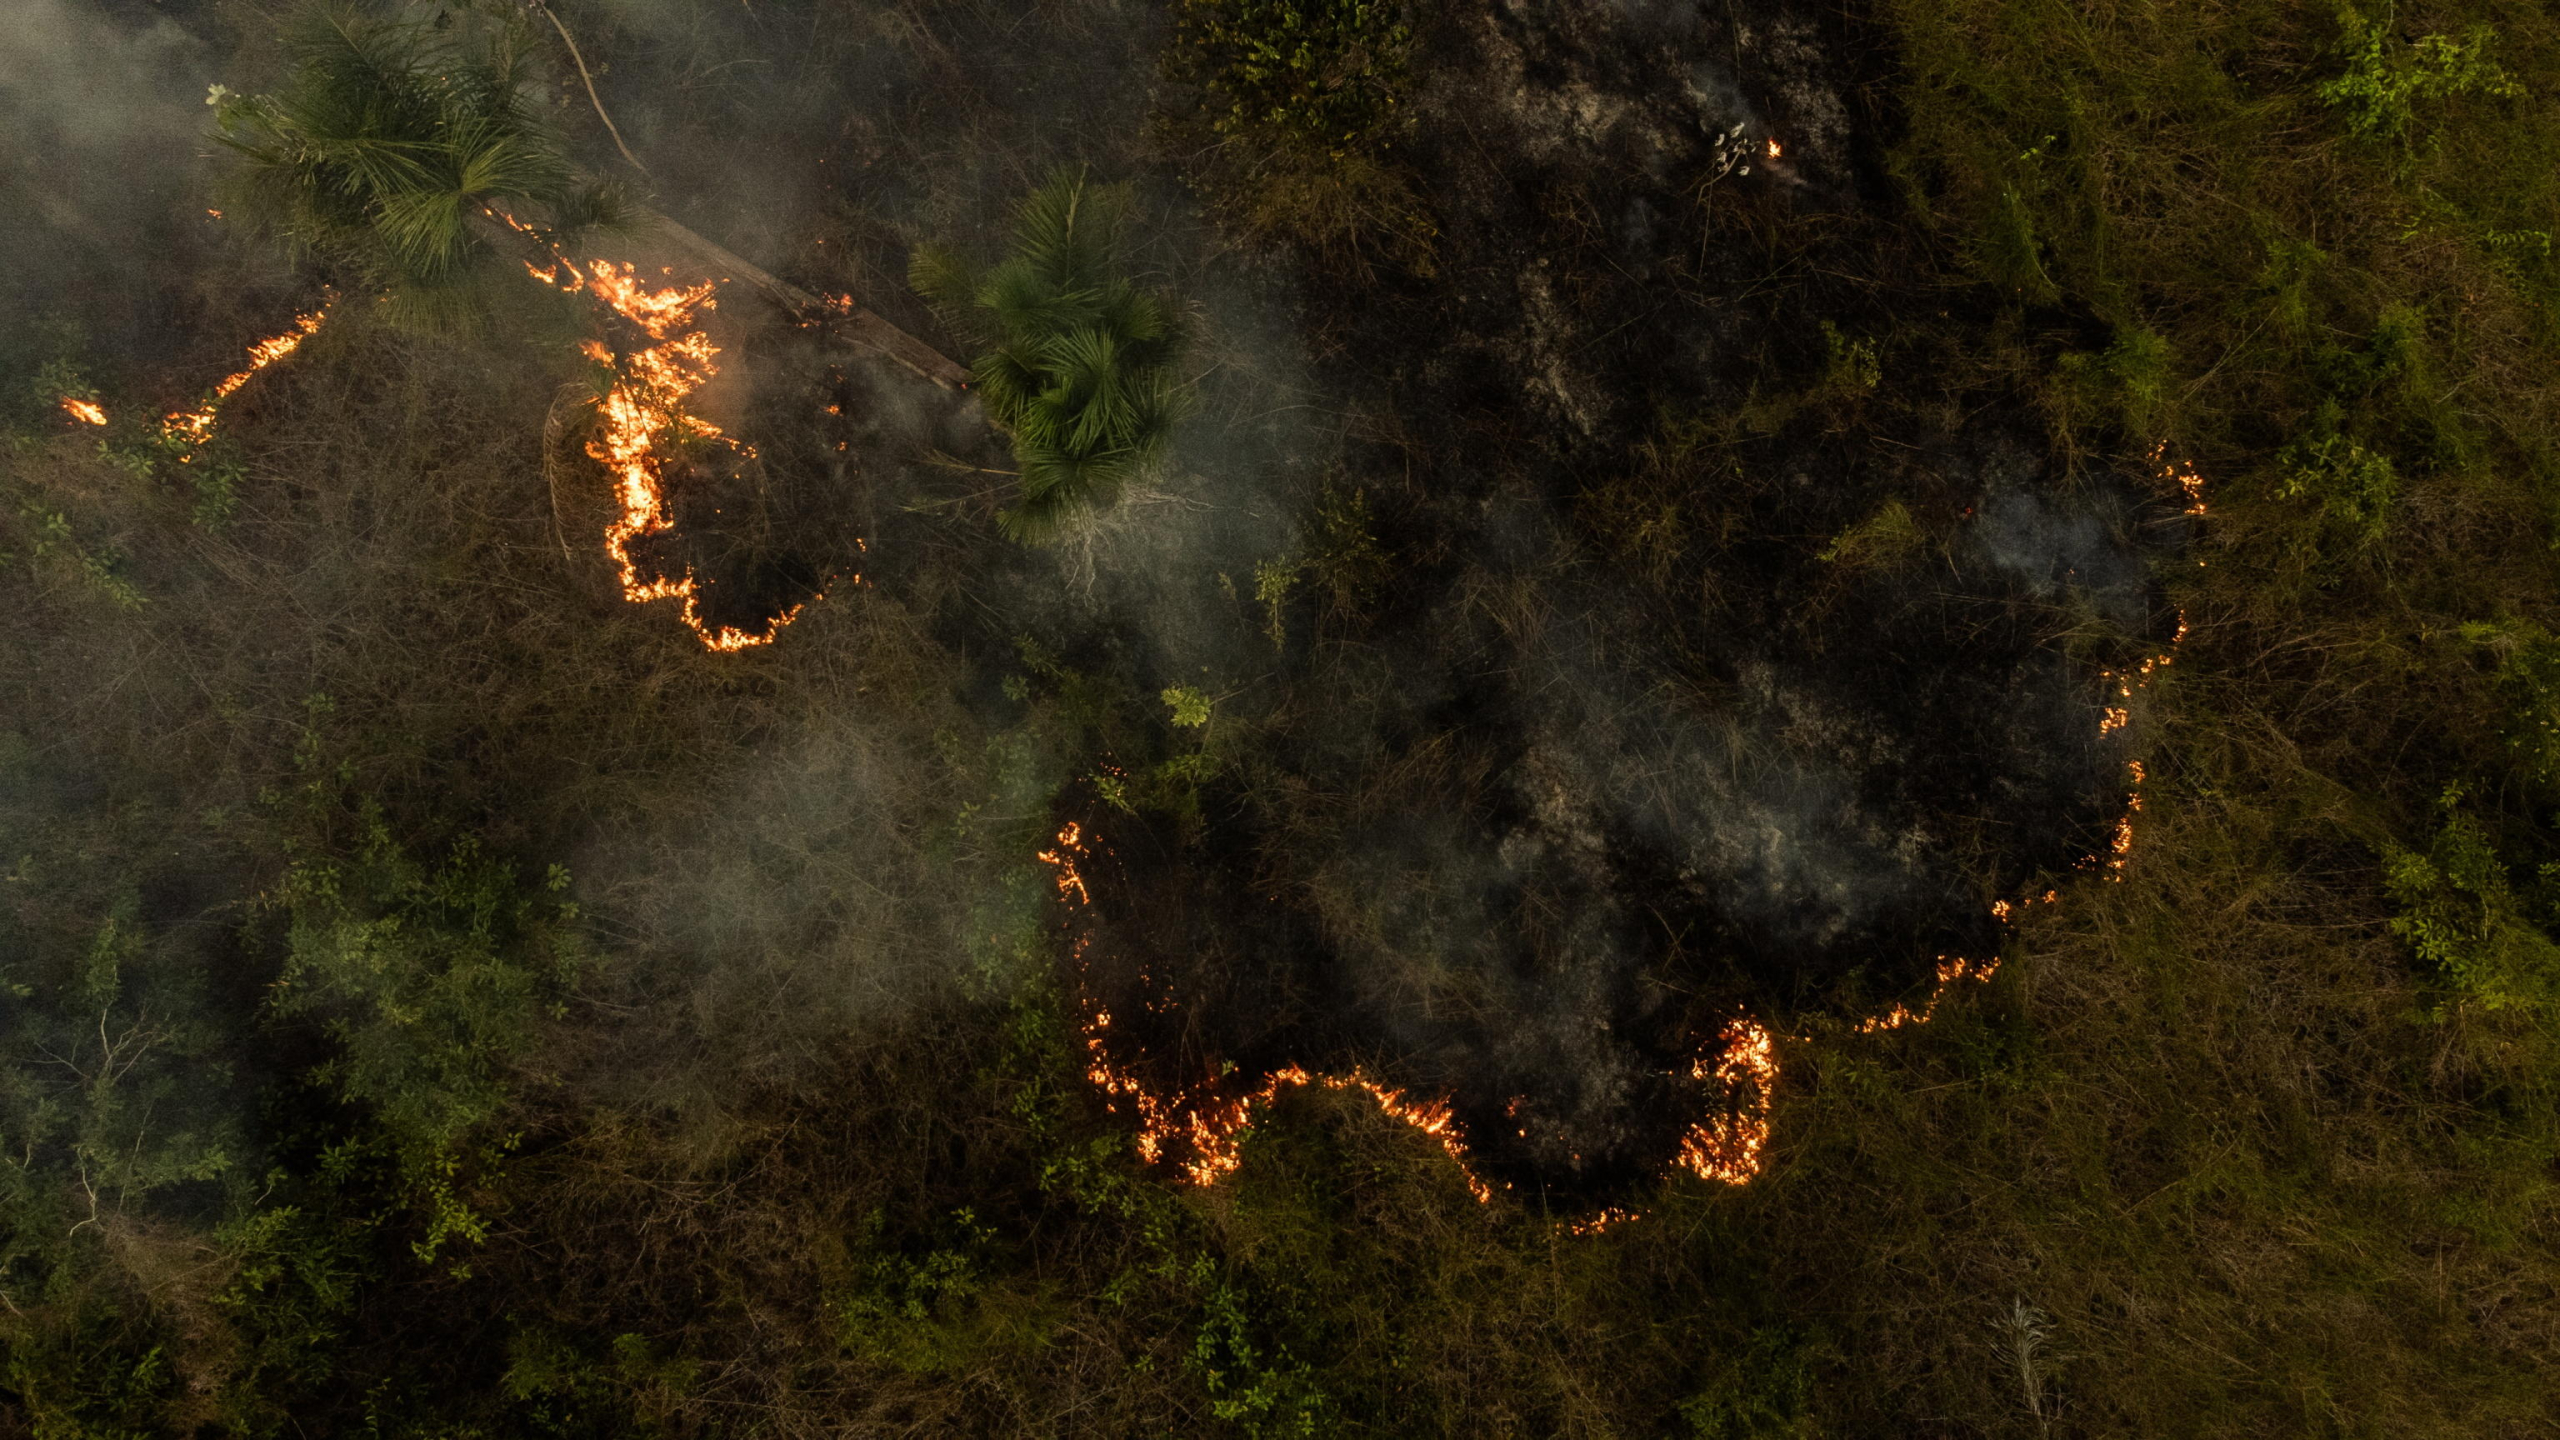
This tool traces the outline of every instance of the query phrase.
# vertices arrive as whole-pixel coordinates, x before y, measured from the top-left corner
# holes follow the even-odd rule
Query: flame
[[[2129,779],[2124,812],[2119,816],[2111,835],[2105,866],[2110,881],[2122,882],[2134,842],[2134,817],[2142,808],[2142,788],[2147,776],[2140,761],[2127,761]],[[2129,702],[2138,691],[2146,688],[2157,672],[2173,665],[2175,649],[2190,635],[2191,626],[2184,611],[2180,609],[2168,651],[2146,658],[2132,673],[2102,672],[2103,679],[2114,683],[2117,699]],[[2166,440],[2154,445],[2148,458],[2160,468],[2161,477],[2177,486],[2186,503],[2182,513],[2199,519],[2208,513],[2201,475],[2193,463],[2168,460]],[[2098,729],[2102,737],[2127,727],[2131,721],[2129,704],[2105,708]],[[2099,857],[2091,856],[2088,863],[2096,863]]]
[[[1942,999],[1957,982],[1987,983],[1999,969],[1998,957],[1977,963],[1961,957],[1940,956],[1935,970],[1936,986],[1918,1011],[1898,1003],[1884,1013],[1866,1018],[1855,1027],[1858,1033],[1875,1033],[1929,1022]],[[1993,905],[1994,916],[2004,921],[2012,911],[2005,901]],[[2049,891],[2046,900],[2054,897]]]
[[[209,439],[221,404],[262,370],[293,353],[311,335],[320,328],[328,312],[326,307],[296,317],[293,329],[250,345],[247,352],[251,362],[248,367],[221,380],[195,410],[170,413],[162,420],[163,439],[182,450],[181,462],[192,461],[192,451]]]
[[[1772,160],[1780,158],[1782,154],[1782,148],[1779,141],[1771,137],[1767,142],[1766,151],[1767,157]]]
[[[1113,1060],[1110,1041],[1112,1015],[1087,993],[1080,993],[1087,1079],[1113,1103],[1126,1100],[1138,1115],[1136,1147],[1142,1161],[1157,1163],[1180,1150],[1189,1152],[1176,1168],[1193,1185],[1208,1186],[1240,1167],[1242,1140],[1255,1112],[1289,1089],[1312,1085],[1331,1090],[1366,1094],[1387,1115],[1434,1139],[1456,1165],[1470,1193],[1481,1203],[1490,1203],[1494,1188],[1473,1170],[1462,1131],[1447,1099],[1417,1099],[1401,1089],[1376,1080],[1357,1067],[1342,1073],[1316,1073],[1294,1065],[1272,1072],[1255,1090],[1239,1095],[1216,1095],[1214,1079],[1167,1095],[1158,1092]],[[1053,881],[1060,899],[1085,908],[1092,897],[1078,863],[1085,853],[1080,824],[1071,821],[1059,831],[1054,848],[1037,852],[1036,859],[1054,868]],[[1089,940],[1080,934],[1072,951],[1082,972]]]
[[[1560,1226],[1564,1233],[1580,1237],[1600,1234],[1619,1224],[1641,1219],[1643,1213],[1619,1207],[1605,1207],[1593,1214],[1578,1221],[1566,1222]]]
[[[92,401],[67,395],[60,398],[60,408],[74,420],[94,426],[105,426],[108,422],[108,417],[102,407]]]
[[[1704,1179],[1735,1186],[1747,1184],[1760,1173],[1763,1151],[1770,1134],[1769,1117],[1774,1089],[1780,1072],[1771,1032],[1746,1016],[1731,1023],[1722,1034],[1724,1045],[1712,1068],[1703,1054],[1691,1061],[1691,1079],[1721,1085],[1729,1096],[1739,1091],[1746,1097],[1737,1110],[1719,1112],[1692,1124],[1682,1137],[1676,1163]]]
[[[2174,462],[2167,459],[2168,442],[2164,440],[2156,443],[2149,453],[2151,462],[2161,467],[2162,476],[2178,486],[2187,502],[2184,513],[2192,517],[2201,517],[2208,513],[2203,494],[2203,479],[2193,462]]]
[[[1216,1095],[1213,1081],[1162,1094],[1114,1059],[1111,1045],[1112,1015],[1087,993],[1080,993],[1088,1079],[1115,1107],[1125,1099],[1137,1113],[1137,1153],[1150,1164],[1187,1149],[1178,1171],[1191,1184],[1207,1186],[1240,1167],[1242,1138],[1255,1111],[1289,1088],[1310,1085],[1366,1093],[1387,1113],[1439,1142],[1480,1204],[1492,1201],[1494,1189],[1474,1170],[1448,1098],[1421,1101],[1356,1069],[1340,1074],[1316,1074],[1294,1065],[1272,1073],[1245,1095]],[[1735,1019],[1688,1064],[1688,1079],[1718,1092],[1725,1102],[1684,1130],[1673,1163],[1702,1179],[1732,1186],[1746,1185],[1762,1173],[1780,1067],[1774,1032],[1746,1014]],[[1947,995],[1963,984],[1985,985],[1997,974],[2001,960],[1939,956],[1930,995],[1916,1010],[1902,1003],[1857,1022],[1855,1033],[1875,1034],[1929,1023]],[[1054,869],[1053,883],[1062,902],[1089,908],[1093,896],[1078,864],[1085,852],[1080,823],[1069,822],[1036,858]],[[2147,773],[2140,761],[2129,761],[2126,807],[2116,824],[2106,865],[2111,881],[2123,879]],[[1643,1217],[1640,1211],[1609,1206],[1578,1220],[1559,1223],[1560,1232],[1585,1237]],[[2174,658],[2166,652],[2147,658],[2129,674],[2104,673],[2127,702]],[[2164,472],[2186,495],[2189,515],[2206,514],[2201,479],[2192,465],[2164,465]],[[2004,925],[2026,904],[2059,904],[2057,889],[2021,900],[1994,899],[1988,909]],[[2129,704],[2107,707],[2098,730],[2102,737],[2130,726]],[[1078,935],[1072,951],[1082,974],[1089,937]],[[2182,611],[2169,645],[2173,650],[2190,632]]]
[[[583,273],[563,257],[549,269],[526,264],[533,278],[569,291],[583,290],[639,328],[655,344],[620,355],[597,340],[584,343],[582,353],[616,373],[613,385],[597,403],[601,424],[585,450],[613,479],[620,515],[605,531],[606,550],[616,565],[623,596],[633,604],[673,598],[680,603],[679,616],[706,648],[726,654],[770,643],[823,592],[770,618],[761,633],[708,624],[701,616],[701,583],[689,567],[679,576],[644,577],[630,549],[635,541],[672,530],[673,521],[661,479],[665,452],[672,443],[711,442],[751,459],[756,452],[684,410],[684,401],[717,373],[718,348],[697,324],[698,313],[716,308],[717,281],[652,289],[640,280],[633,265],[594,259]]]

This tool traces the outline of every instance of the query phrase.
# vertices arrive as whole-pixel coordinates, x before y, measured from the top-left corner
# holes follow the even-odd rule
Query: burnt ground
[[[899,146],[984,115],[934,67],[966,54],[974,86],[1029,95],[1056,76],[1154,53],[1147,20],[1123,17],[1035,51],[977,10],[951,10],[907,73],[872,55],[819,173],[862,176],[838,212],[868,304],[937,339],[933,318],[882,286],[906,237],[891,212],[990,222],[1046,155],[1136,177],[1155,222],[1142,253],[1195,308],[1208,404],[1162,484],[1050,552],[990,544],[987,520],[1004,454],[953,402],[857,363],[773,360],[767,472],[686,489],[688,514],[765,504],[754,554],[689,522],[689,557],[747,612],[818,586],[846,565],[845,506],[861,509],[866,582],[978,659],[978,698],[1000,712],[1026,638],[1123,696],[1190,684],[1218,697],[1210,740],[1169,730],[1160,711],[1095,730],[1083,776],[1128,773],[1211,744],[1219,762],[1191,805],[1125,810],[1070,782],[1055,819],[1085,824],[1097,855],[1089,983],[1156,1084],[1242,1091],[1283,1065],[1364,1069],[1422,1093],[1448,1093],[1489,1173],[1523,1187],[1597,1196],[1655,1174],[1701,1105],[1687,1066],[1735,1014],[1856,1016],[1925,993],[1940,959],[1997,954],[1991,906],[2091,861],[2122,811],[2132,731],[2101,739],[2103,675],[2159,651],[2175,624],[2151,571],[2184,543],[2179,499],[2144,470],[2056,452],[2043,417],[1928,348],[1988,298],[1924,287],[1895,222],[1869,36],[1829,10],[1626,5],[1494,6],[1419,26],[1414,97],[1392,153],[1438,237],[1428,256],[1296,254],[1219,233],[1122,100],[1074,125],[1019,113],[1018,173],[935,170],[950,154]],[[1295,577],[1277,608],[1257,602],[1258,570]],[[826,401],[860,418],[790,423]]]
[[[1095,956],[1114,1015],[1151,1014],[1165,1078],[1187,1084],[1231,1061],[1239,1089],[1281,1064],[1350,1065],[1449,1094],[1488,1172],[1519,1185],[1600,1193],[1657,1171],[1701,1104],[1685,1068],[1735,1012],[1856,1014],[1925,989],[1940,958],[1998,953],[1989,904],[2089,860],[2123,809],[2126,746],[2099,740],[2100,669],[2137,664],[2173,627],[2145,559],[2178,547],[2179,508],[2148,479],[2049,456],[2041,418],[1858,347],[1937,295],[1900,293],[1879,243],[1891,207],[1876,173],[1873,126],[1830,65],[1859,49],[1833,22],[1764,11],[1758,25],[1674,24],[1604,7],[1531,21],[1519,8],[1428,29],[1417,69],[1427,79],[1403,153],[1441,235],[1433,268],[1303,275],[1300,319],[1328,391],[1361,398],[1326,484],[1365,495],[1393,573],[1365,614],[1330,621],[1309,586],[1271,690],[1281,769],[1181,845],[1090,804],[1077,812],[1120,858]],[[1751,173],[1717,151],[1740,124]],[[1842,536],[1897,535],[1870,555]]]

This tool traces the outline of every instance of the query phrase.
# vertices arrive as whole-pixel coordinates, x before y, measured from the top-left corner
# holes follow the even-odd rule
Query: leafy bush
[[[2391,461],[2342,434],[2330,433],[2296,442],[2283,455],[2285,469],[2276,491],[2281,497],[2311,501],[2325,520],[2363,545],[2380,539],[2399,488],[2399,476]]]
[[[1191,395],[1172,368],[1180,342],[1170,303],[1127,278],[1122,254],[1131,201],[1126,187],[1090,185],[1081,174],[1059,174],[1031,195],[1016,212],[1012,255],[983,273],[953,251],[920,245],[911,261],[910,283],[942,309],[952,326],[989,347],[971,366],[987,415],[1010,435],[1020,470],[1016,502],[999,517],[1007,534],[1028,544],[1049,540],[1075,514],[1104,504],[1159,462],[1172,427],[1189,409]]]
[[[2487,26],[2475,27],[2460,39],[2433,33],[2406,43],[2393,43],[2386,24],[2370,21],[2351,9],[2341,7],[2342,49],[2347,61],[2345,72],[2315,87],[2317,98],[2345,113],[2350,131],[2360,137],[2381,140],[2407,140],[2414,123],[2416,102],[2463,95],[2511,98],[2523,94],[2522,86],[2487,57],[2496,37]]]
[[[2409,943],[2421,959],[2439,968],[2456,989],[2490,1009],[2546,1005],[2560,996],[2560,948],[2529,914],[2548,908],[2520,894],[2487,829],[2461,809],[2463,788],[2453,785],[2440,798],[2445,820],[2424,854],[2395,848],[2385,854],[2385,883],[2398,912],[2389,923],[2393,932]],[[2560,876],[2560,866],[2544,866],[2534,888],[2546,891]]]
[[[1167,78],[1194,103],[1190,121],[1216,142],[1195,177],[1224,214],[1253,234],[1297,240],[1331,254],[1356,256],[1365,244],[1380,243],[1393,258],[1428,271],[1435,233],[1406,174],[1385,155],[1410,79],[1412,34],[1404,5],[1373,0],[1182,0],[1166,62]]]
[[[545,1015],[554,1015],[582,962],[574,905],[554,898],[568,886],[566,871],[552,867],[541,899],[524,892],[510,866],[483,854],[468,836],[438,865],[420,864],[395,843],[378,812],[367,808],[360,842],[349,859],[306,858],[292,866],[275,898],[290,914],[288,953],[271,1002],[279,1015],[318,1015],[343,1048],[322,1073],[348,1099],[369,1107],[405,1160],[432,1177],[448,1174],[465,1140],[499,1112],[507,1096],[507,1063],[527,1049]]]
[[[2538,787],[2560,787],[2560,638],[2528,620],[2477,622],[2461,627],[2462,638],[2494,659],[2493,684],[2504,706],[2503,733],[2520,771]]]
[[[1811,1414],[1813,1351],[1806,1341],[1790,1333],[1764,1329],[1752,1333],[1747,1344],[1712,1370],[1704,1386],[1679,1406],[1679,1413],[1697,1440],[1774,1440],[1817,1434]]]
[[[1399,103],[1407,77],[1411,32],[1401,4],[1371,0],[1182,0],[1176,16],[1176,62],[1203,91],[1219,135],[1257,135],[1281,145],[1340,158],[1372,145]]]

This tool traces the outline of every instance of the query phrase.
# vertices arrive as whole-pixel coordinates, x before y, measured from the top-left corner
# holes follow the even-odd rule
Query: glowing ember
[[[1776,139],[1772,138],[1767,141],[1767,157],[1774,160],[1780,158],[1782,154],[1781,144]]]
[[[1769,1114],[1779,1071],[1772,1033],[1747,1017],[1735,1021],[1724,1030],[1722,1052],[1711,1068],[1705,1055],[1692,1060],[1691,1079],[1723,1086],[1727,1096],[1742,1095],[1740,1104],[1691,1125],[1682,1138],[1676,1162],[1703,1179],[1734,1185],[1746,1184],[1759,1173],[1762,1153],[1770,1134]]]
[[[196,410],[171,413],[162,422],[163,438],[184,451],[179,458],[183,462],[193,459],[192,450],[209,439],[221,404],[264,369],[294,352],[323,322],[328,311],[324,308],[297,317],[292,330],[249,346],[250,366],[221,380]]]
[[[1936,987],[1918,1011],[1897,1003],[1888,1012],[1862,1020],[1856,1028],[1859,1033],[1873,1033],[1928,1023],[1944,996],[1957,982],[1988,983],[2000,966],[1997,958],[1977,963],[1962,958],[1941,956],[1936,966]],[[1995,916],[2005,920],[2009,912],[2005,902],[1994,906]]]
[[[63,395],[60,400],[60,406],[72,419],[94,426],[104,426],[109,422],[106,412],[93,401]]]
[[[630,549],[636,541],[674,529],[663,481],[665,456],[674,446],[708,443],[752,460],[755,452],[684,410],[685,400],[716,374],[719,349],[696,323],[698,313],[716,308],[717,281],[652,289],[637,279],[633,265],[593,260],[583,274],[565,258],[548,270],[527,264],[528,274],[565,290],[584,290],[638,327],[655,344],[620,356],[595,340],[581,347],[589,358],[615,371],[615,383],[598,402],[600,429],[585,449],[612,477],[620,513],[604,536],[625,599],[637,603],[673,598],[683,621],[711,651],[733,652],[770,643],[812,603],[804,600],[768,620],[761,633],[708,624],[701,615],[701,584],[689,567],[679,576],[644,577]]]

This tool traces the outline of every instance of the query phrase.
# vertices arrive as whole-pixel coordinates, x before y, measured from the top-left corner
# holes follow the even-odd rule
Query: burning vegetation
[[[323,323],[328,312],[324,307],[296,317],[292,329],[255,343],[248,348],[249,366],[218,381],[196,408],[167,415],[160,424],[163,438],[184,461],[192,458],[193,450],[211,438],[222,404],[268,367],[293,354]],[[104,423],[102,415],[91,423]]]
[[[1919,6],[796,0],[675,8],[554,0],[390,0],[276,9],[27,0],[0,78],[98,123],[17,137],[11,291],[64,299],[0,333],[0,645],[0,1433],[51,1435],[1863,1435],[2335,1430],[2502,1436],[2552,1429],[2560,1282],[2547,1163],[2560,1123],[2560,660],[2547,291],[2560,24],[2516,8],[2051,16],[1997,0]]]
[[[631,264],[591,260],[583,274],[565,258],[549,268],[525,267],[537,279],[570,291],[584,290],[650,342],[621,354],[601,341],[586,341],[581,352],[614,376],[596,403],[596,433],[584,452],[604,468],[620,512],[603,536],[625,600],[635,603],[674,599],[681,620],[709,650],[728,653],[768,643],[821,594],[794,603],[753,630],[705,621],[702,606],[703,581],[688,567],[673,575],[647,573],[653,564],[634,549],[675,529],[667,486],[670,474],[684,468],[755,463],[758,453],[689,411],[687,399],[717,375],[718,348],[703,325],[702,313],[716,307],[717,282],[650,289],[639,281]]]

